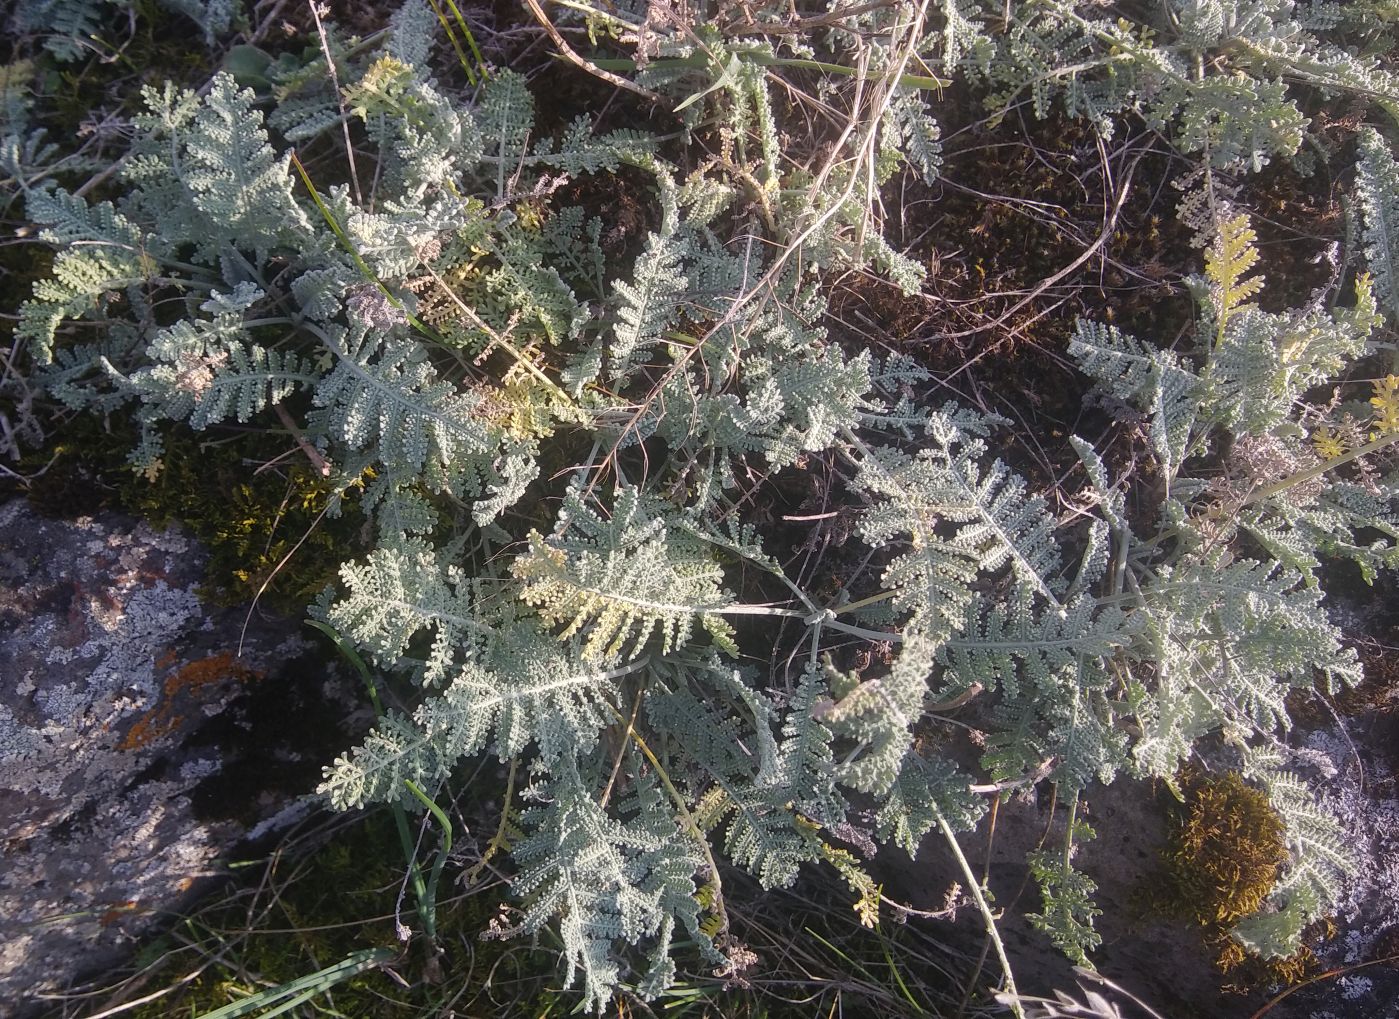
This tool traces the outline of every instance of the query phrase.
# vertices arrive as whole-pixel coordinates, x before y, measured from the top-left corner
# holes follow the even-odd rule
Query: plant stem
[[[1387,447],[1399,441],[1399,432],[1384,435],[1342,456],[1331,459],[1296,473],[1254,492],[1240,504],[1240,509],[1253,505],[1297,485],[1317,477],[1335,468]]]
[[[467,887],[474,885],[482,871],[498,851],[509,848],[511,824],[510,817],[519,759],[513,757],[510,762],[500,819],[496,831],[492,836],[478,862],[465,872],[464,882]]]
[[[456,33],[437,0],[429,0],[430,5],[447,35],[470,85],[474,87],[478,84],[476,75],[457,37]],[[474,42],[456,5],[452,2],[451,9],[461,27],[466,31],[466,38],[471,42],[472,50],[477,51]]]
[[[837,615],[858,610],[867,606],[885,601],[895,597],[897,592],[886,590],[855,601],[840,605],[832,610]]]
[[[1025,1019],[1025,1014],[1018,1001],[1014,1000],[1018,995],[1012,971],[1003,942],[998,933],[994,916],[977,879],[950,826],[940,811],[933,807],[939,828],[959,865],[967,882],[967,887],[982,915],[988,936],[992,943],[1002,967],[1005,990],[1012,998],[1010,1008],[1017,1019]]]
[[[422,802],[440,826],[442,833],[442,841],[425,889],[425,893],[419,903],[425,931],[429,943],[436,943],[436,918],[435,913],[438,883],[452,846],[452,824],[443,810],[412,780],[404,778],[404,784],[417,799]]]

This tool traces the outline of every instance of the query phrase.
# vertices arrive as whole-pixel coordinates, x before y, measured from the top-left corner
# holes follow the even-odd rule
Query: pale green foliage
[[[1314,578],[1321,565],[1320,555],[1353,560],[1360,569],[1365,582],[1372,584],[1379,570],[1399,568],[1399,513],[1393,503],[1392,486],[1365,485],[1335,479],[1307,500],[1272,499],[1248,508],[1239,516],[1239,525],[1280,561]]]
[[[661,342],[664,334],[677,310],[677,299],[687,288],[689,281],[678,272],[680,252],[674,239],[661,234],[652,234],[646,251],[638,258],[634,281],[619,280],[614,286],[619,297],[618,321],[614,327],[614,337],[608,353],[607,377],[611,380],[624,379],[632,370],[634,360]]]
[[[44,45],[59,60],[75,60],[85,54],[84,46],[102,24],[111,7],[109,0],[27,0],[18,5],[10,15],[13,30],[20,33],[40,31],[45,32]]]
[[[1048,934],[1052,943],[1079,966],[1091,966],[1089,954],[1101,944],[1101,937],[1094,929],[1092,920],[1103,912],[1094,904],[1092,897],[1098,886],[1089,877],[1073,868],[1068,853],[1056,848],[1035,850],[1026,857],[1032,874],[1040,887],[1043,904],[1042,912],[1028,916],[1034,925]],[[1093,839],[1096,832],[1085,824],[1071,820],[1072,829],[1068,836],[1069,845]]]
[[[1104,664],[1122,648],[1130,646],[1139,621],[1111,605],[1099,608],[1091,597],[1077,597],[1062,607],[1045,605],[1036,614],[1030,589],[1021,584],[1011,602],[989,608],[984,619],[978,618],[979,607],[972,607],[965,630],[947,642],[939,656],[946,666],[945,685],[938,697],[961,693],[975,686],[1003,694],[999,715],[1006,729],[992,735],[986,763],[998,780],[1016,777],[1048,760],[1054,760],[1053,777],[1070,793],[1096,780],[1110,781],[1123,763],[1125,739],[1113,724],[1123,709],[1110,698],[1111,681]]]
[[[595,746],[598,732],[611,719],[603,706],[615,698],[617,673],[584,661],[570,647],[561,647],[531,626],[521,624],[494,633],[479,652],[448,673],[440,692],[426,699],[410,721],[390,714],[364,743],[330,769],[322,790],[337,807],[351,807],[378,800],[409,799],[403,779],[436,785],[462,757],[490,749],[505,758],[521,755],[532,743],[546,759],[571,758]]]
[[[987,808],[986,801],[972,792],[966,780],[967,776],[956,764],[939,755],[926,756],[912,752],[905,756],[903,763],[875,817],[875,837],[899,847],[912,856],[917,855],[924,838],[942,816],[956,832],[973,829]]]
[[[1360,678],[1353,651],[1341,647],[1337,630],[1318,609],[1321,591],[1304,585],[1302,576],[1279,566],[1242,558],[1226,562],[1217,554],[1187,557],[1143,594],[1150,620],[1149,642],[1161,674],[1161,696],[1147,699],[1137,708],[1145,733],[1134,754],[1144,769],[1161,777],[1173,773],[1180,763],[1178,753],[1198,734],[1223,726],[1241,731],[1272,731],[1287,724],[1286,695],[1291,687],[1311,688],[1314,670],[1341,681],[1354,683]]]
[[[530,933],[555,922],[563,938],[567,985],[581,976],[584,1007],[603,1008],[621,976],[614,944],[645,945],[644,968],[637,974],[640,991],[653,996],[674,981],[675,966],[668,953],[677,924],[702,947],[709,943],[699,926],[700,908],[695,896],[695,873],[701,862],[692,845],[676,828],[670,807],[653,778],[643,774],[615,815],[593,800],[590,792],[600,775],[581,776],[571,760],[545,781],[526,791],[526,798],[543,802],[526,810],[520,821],[527,834],[512,853],[521,868],[511,887],[526,903],[521,929]],[[708,947],[708,954],[717,962],[724,958]]]
[[[926,446],[913,458],[886,446],[865,451],[856,486],[871,495],[884,497],[862,520],[861,533],[876,548],[898,536],[912,547],[891,561],[882,582],[895,592],[898,604],[912,614],[913,622],[940,641],[961,624],[962,607],[971,597],[969,582],[982,570],[998,570],[1009,563],[1015,578],[1053,601],[1060,561],[1043,501],[1025,494],[1025,483],[998,460],[985,469],[978,463],[986,448],[982,439],[969,437],[947,420],[932,419]],[[957,525],[948,532],[944,524]]]
[[[1387,312],[1392,315],[1399,312],[1399,168],[1389,146],[1377,131],[1370,129],[1362,134],[1360,146],[1361,156],[1357,166],[1355,193],[1361,210],[1364,226],[1365,255]]]
[[[1210,229],[1195,332],[1169,351],[1105,324],[1080,322],[1068,352],[1143,440],[1138,477],[1117,479],[1087,441],[1070,439],[1088,482],[1079,500],[1045,500],[995,442],[1007,420],[928,398],[932,376],[905,354],[847,349],[826,332],[829,272],[875,271],[915,293],[927,270],[886,241],[871,210],[900,169],[929,183],[941,171],[934,84],[914,71],[974,69],[1001,104],[1027,93],[1041,114],[1059,99],[1106,130],[1133,108],[1217,166],[1293,153],[1304,128],[1293,85],[1368,95],[1392,87],[1378,65],[1326,42],[1327,25],[1290,30],[1290,3],[1173,3],[1160,33],[1099,3],[982,4],[943,0],[917,38],[913,5],[873,5],[831,25],[824,43],[850,65],[815,64],[812,39],[725,32],[724,17],[659,36],[637,81],[670,97],[684,123],[718,141],[698,159],[692,138],[597,129],[589,118],[542,130],[525,77],[501,68],[467,95],[425,73],[436,16],[410,0],[376,49],[326,27],[339,95],[320,47],[268,66],[266,103],[220,73],[205,94],[150,86],[110,203],[90,203],[56,187],[28,186],[27,211],[57,255],[16,326],[52,399],[71,409],[133,416],[144,429],[132,466],[158,474],[164,430],[246,424],[287,433],[287,454],[314,462],[335,488],[328,513],[355,498],[370,523],[314,612],[411,692],[327,772],[320,791],[335,808],[418,802],[408,783],[437,794],[472,756],[511,759],[525,789],[511,852],[521,934],[556,925],[569,982],[598,1010],[625,986],[653,998],[674,982],[677,941],[722,969],[743,953],[728,940],[724,866],[749,870],[765,888],[791,884],[804,866],[833,862],[856,887],[872,887],[845,844],[893,843],[914,854],[931,828],[972,829],[993,792],[1050,779],[1071,811],[1065,841],[1029,859],[1044,902],[1032,921],[1079,962],[1096,947],[1092,879],[1071,866],[1080,794],[1123,773],[1170,779],[1200,737],[1217,732],[1248,762],[1287,820],[1295,856],[1268,914],[1244,922],[1241,938],[1274,952],[1331,903],[1344,864],[1333,829],[1295,780],[1258,756],[1288,727],[1288,692],[1359,675],[1323,598],[1322,563],[1342,554],[1372,574],[1399,561],[1393,482],[1340,471],[1327,488],[1307,431],[1339,413],[1314,401],[1366,353],[1381,316],[1369,286],[1286,313],[1262,311],[1253,232],[1229,210]],[[848,544],[845,588],[806,587],[786,574],[762,483],[805,473],[822,485],[819,511]],[[831,154],[795,153],[777,79],[790,66],[817,80],[832,110],[868,103]],[[1358,197],[1380,300],[1394,302],[1388,255],[1394,166],[1377,133],[1364,137]],[[931,715],[972,700],[984,741],[975,788]],[[614,176],[650,231],[566,199]],[[342,160],[342,105],[354,124],[356,175]],[[782,24],[787,9],[741,4],[758,23]]]
[[[1343,367],[1365,351],[1365,341],[1379,320],[1369,285],[1362,279],[1357,284],[1356,305],[1327,311],[1311,308],[1280,315],[1261,311],[1250,300],[1262,290],[1263,278],[1251,273],[1257,258],[1245,217],[1221,224],[1219,236],[1207,255],[1208,280],[1196,281],[1202,315],[1201,332],[1210,338],[1191,360],[1146,345],[1113,327],[1081,320],[1070,345],[1070,354],[1108,393],[1150,415],[1150,433],[1156,454],[1173,478],[1187,456],[1203,450],[1210,427],[1222,426],[1237,434],[1269,435],[1299,410],[1306,391],[1339,374]]]
[[[1133,404],[1150,415],[1150,436],[1157,459],[1172,473],[1177,470],[1187,454],[1200,380],[1170,352],[1148,347],[1112,326],[1081,320],[1070,343],[1069,352],[1078,362],[1081,369],[1096,380],[1117,399]]]
[[[44,228],[40,238],[65,247],[55,258],[52,277],[35,286],[33,299],[22,304],[15,336],[29,343],[31,354],[40,364],[49,359],[56,329],[64,319],[98,311],[114,291],[134,285],[150,271],[141,254],[147,242],[144,233],[106,202],[92,207],[61,192],[45,189],[32,191],[28,204],[29,215]]]
[[[754,873],[765,887],[785,887],[795,881],[800,864],[818,859],[820,844],[810,823],[802,821],[779,779],[775,745],[769,726],[772,710],[766,703],[752,699],[759,710],[752,726],[737,718],[727,718],[688,689],[679,689],[657,698],[650,708],[659,724],[675,727],[675,743],[703,764],[702,778],[695,786],[694,818],[699,828],[721,842],[725,853],[737,864]],[[758,742],[757,754],[744,752],[743,741],[746,736]]]
[[[416,635],[431,636],[430,650],[422,664],[423,680],[436,683],[445,678],[458,659],[459,648],[494,634],[494,629],[476,616],[474,591],[457,569],[440,564],[435,549],[419,539],[405,539],[373,550],[361,564],[346,563],[340,574],[348,596],[325,609],[325,620],[367,652],[371,661],[387,669],[399,665]]]
[[[411,66],[423,66],[430,56],[437,26],[437,18],[428,0],[407,0],[392,15],[389,22],[390,39],[385,48],[386,54],[401,64]]]
[[[436,477],[448,477],[466,459],[491,449],[491,431],[473,411],[477,402],[438,377],[432,363],[423,357],[419,343],[386,336],[359,324],[345,336],[326,332],[326,346],[335,357],[335,367],[318,385],[314,396],[327,433],[354,450],[373,449],[384,462]]]
[[[506,198],[506,184],[523,158],[534,118],[534,101],[521,76],[508,71],[494,78],[484,94],[476,115],[484,142],[484,156],[496,165],[496,199]]]
[[[1310,924],[1327,915],[1328,907],[1354,866],[1346,849],[1346,834],[1335,818],[1317,803],[1310,787],[1297,775],[1282,769],[1280,755],[1270,748],[1259,748],[1244,755],[1244,774],[1261,785],[1283,821],[1290,859],[1271,897],[1268,911],[1261,910],[1241,920],[1233,933],[1251,950],[1265,957],[1283,957],[1295,954],[1301,947],[1301,932]]]
[[[920,641],[910,641],[903,648],[893,667],[882,677],[861,681],[852,676],[834,673],[831,678],[831,690],[835,700],[823,713],[822,720],[832,730],[865,747],[864,753],[842,764],[838,772],[842,780],[859,791],[879,795],[886,795],[895,782],[912,741],[912,727],[919,717],[926,697],[930,645]]]
[[[1219,730],[1251,761],[1290,723],[1286,701],[1290,690],[1311,688],[1319,676],[1328,689],[1360,681],[1359,663],[1324,607],[1319,568],[1328,555],[1349,555],[1369,574],[1395,562],[1394,487],[1371,480],[1367,490],[1338,478],[1324,488],[1311,480],[1322,472],[1316,456],[1302,442],[1301,417],[1319,412],[1305,401],[1308,391],[1366,353],[1366,338],[1379,320],[1369,285],[1361,278],[1353,307],[1266,314],[1249,302],[1262,288],[1251,230],[1241,216],[1223,224],[1207,259],[1207,279],[1195,287],[1202,313],[1195,348],[1181,355],[1158,351],[1109,327],[1083,322],[1069,350],[1110,395],[1151,415],[1149,435],[1166,479],[1160,525],[1170,544],[1135,545],[1119,507],[1103,494],[1107,479],[1097,458],[1085,458],[1116,540],[1117,578],[1142,569],[1131,603],[1143,629],[1120,657],[1135,671],[1122,706],[1140,732],[1130,749],[1138,770],[1167,778],[1181,766],[1199,736]],[[1263,954],[1289,954],[1298,947],[1300,931],[1336,899],[1347,864],[1338,829],[1296,778],[1261,764],[1245,772],[1264,786],[1284,821],[1293,857],[1268,909],[1240,923],[1239,940]],[[1189,477],[1204,455],[1232,443],[1224,477]],[[1242,529],[1275,558],[1253,559],[1232,544]],[[1362,528],[1383,536],[1363,547],[1356,538]],[[1057,936],[1072,936],[1072,923]]]
[[[691,641],[696,619],[723,648],[732,647],[731,630],[719,615],[733,600],[721,588],[722,571],[709,555],[707,547],[670,528],[659,508],[646,506],[636,488],[620,491],[606,521],[590,509],[576,491],[568,494],[560,511],[555,535],[548,540],[534,532],[529,537],[529,551],[515,560],[511,572],[521,583],[519,598],[537,610],[544,624],[561,627],[561,640],[586,630],[584,657],[604,661],[628,661],[636,658],[650,639],[659,636],[661,653],[667,653]]]
[[[916,93],[907,92],[896,99],[889,107],[890,124],[886,128],[886,138],[918,171],[926,183],[932,184],[939,174],[942,161],[941,156],[940,128],[929,112],[927,106]]]
[[[996,5],[984,5],[986,22],[971,66],[990,87],[989,104],[998,109],[1028,96],[1037,116],[1044,117],[1057,99],[1071,116],[1084,116],[1109,137],[1121,112],[1134,108],[1168,132],[1182,150],[1201,154],[1217,168],[1243,164],[1257,170],[1276,156],[1294,156],[1309,124],[1299,105],[1298,85],[1326,96],[1360,96],[1393,111],[1399,103],[1399,80],[1372,56],[1363,56],[1330,38],[1334,22],[1305,27],[1294,20],[1297,4],[1282,0],[1185,0],[1147,6],[1052,0],[1016,6],[1003,20]]]
[[[1210,283],[1208,311],[1216,332],[1203,369],[1208,394],[1201,407],[1205,416],[1239,434],[1263,435],[1285,422],[1306,391],[1338,375],[1349,362],[1364,353],[1366,340],[1379,319],[1369,283],[1363,276],[1357,281],[1355,306],[1324,313],[1316,307],[1285,315],[1267,314],[1247,302],[1264,288],[1262,277],[1250,274],[1258,258],[1252,246],[1254,236],[1243,215],[1222,223],[1205,262]]]
[[[32,61],[19,60],[0,66],[0,200],[0,209],[10,211],[16,198],[59,170],[80,171],[95,164],[79,152],[62,153],[60,144],[50,138],[47,128],[36,124],[35,84],[36,68]]]

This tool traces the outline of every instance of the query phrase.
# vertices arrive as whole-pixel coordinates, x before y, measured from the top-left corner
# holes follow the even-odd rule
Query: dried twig
[[[313,18],[328,71],[329,76],[336,95],[349,170],[357,204],[364,205],[357,168],[354,149],[349,130],[348,116],[335,62],[321,17],[321,0],[310,0],[308,6]]]
[[[293,437],[297,445],[316,469],[320,476],[327,477],[331,474],[331,467],[328,461],[308,442],[300,428],[292,418],[282,404],[278,403],[273,408],[279,419]]]
[[[657,103],[663,102],[659,94],[645,88],[615,73],[605,70],[578,54],[565,39],[544,12],[538,0],[523,0],[540,25],[553,41],[562,57],[587,72],[620,88]]]

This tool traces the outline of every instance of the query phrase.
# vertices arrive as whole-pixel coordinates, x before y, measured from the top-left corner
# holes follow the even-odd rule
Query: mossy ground
[[[200,433],[178,424],[165,429],[165,451],[159,471],[149,475],[133,471],[126,460],[137,439],[134,427],[79,414],[52,430],[45,446],[26,455],[18,470],[30,479],[22,491],[39,510],[55,515],[75,516],[112,508],[142,517],[157,528],[175,522],[189,529],[208,549],[205,594],[222,604],[245,604],[256,599],[263,607],[286,614],[299,614],[334,577],[339,565],[363,545],[363,522],[351,491],[336,516],[326,511],[333,490],[287,435],[255,429],[214,429]]]

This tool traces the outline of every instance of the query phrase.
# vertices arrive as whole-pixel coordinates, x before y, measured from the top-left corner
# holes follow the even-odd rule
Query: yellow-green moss
[[[162,469],[151,478],[133,472],[125,459],[138,438],[131,427],[105,423],[92,415],[79,415],[52,436],[50,444],[26,457],[20,472],[32,476],[27,495],[40,511],[67,516],[115,508],[143,517],[157,527],[174,521],[187,527],[209,550],[204,592],[216,602],[242,604],[261,594],[260,603],[279,612],[300,613],[335,575],[340,564],[359,554],[363,521],[352,496],[346,499],[341,517],[322,515],[332,489],[285,434],[253,429],[193,431],[183,426],[166,427]]]
[[[1265,794],[1232,771],[1212,777],[1188,770],[1179,777],[1185,803],[1172,819],[1165,854],[1165,884],[1159,903],[1163,910],[1200,926],[1204,943],[1215,956],[1219,970],[1233,977],[1227,989],[1241,990],[1273,984],[1292,983],[1308,974],[1315,958],[1307,948],[1287,959],[1265,960],[1249,955],[1229,932],[1236,922],[1260,908],[1271,894],[1288,855],[1282,822]]]
[[[1231,772],[1215,777],[1185,777],[1185,809],[1174,821],[1165,860],[1178,911],[1201,925],[1230,924],[1260,908],[1271,892],[1287,855],[1282,823],[1264,793],[1248,785],[1239,774]]]

